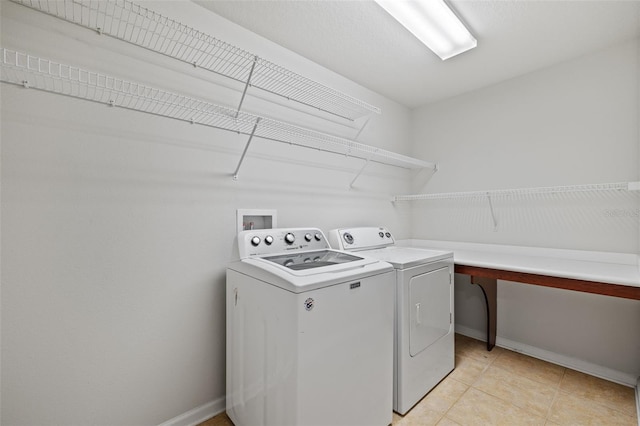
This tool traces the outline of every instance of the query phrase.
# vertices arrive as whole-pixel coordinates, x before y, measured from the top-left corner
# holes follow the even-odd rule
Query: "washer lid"
[[[327,250],[297,253],[286,253],[269,257],[288,258],[299,255],[303,257],[302,261],[294,264],[299,265],[305,264],[305,259],[309,258],[308,264],[313,263],[313,258],[320,253],[325,253],[329,260],[339,258],[344,260],[353,258],[355,259],[340,263],[327,264],[309,268],[297,267],[293,268],[258,256],[251,257],[230,263],[226,269],[237,271],[242,274],[295,293],[300,293],[321,288],[362,279],[371,276],[394,271],[390,264],[373,258],[356,256],[344,252]],[[390,284],[394,283],[396,279],[392,278]]]
[[[266,260],[296,271],[336,265],[362,260],[364,258],[349,254],[331,250],[320,250],[322,251],[286,253],[280,255],[261,257]]]
[[[453,253],[446,251],[415,248],[392,246],[384,248],[371,250],[365,250],[358,253],[362,255],[390,263],[397,269],[403,269],[453,257]]]

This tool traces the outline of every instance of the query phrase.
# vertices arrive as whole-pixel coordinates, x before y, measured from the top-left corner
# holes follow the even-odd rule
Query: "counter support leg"
[[[495,345],[496,335],[496,328],[497,320],[496,322],[497,310],[497,281],[496,279],[471,276],[471,283],[476,284],[482,289],[486,303],[487,313],[487,350],[491,351]]]

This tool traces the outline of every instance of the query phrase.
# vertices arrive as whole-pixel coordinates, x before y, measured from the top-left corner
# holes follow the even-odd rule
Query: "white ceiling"
[[[547,0],[448,0],[449,4],[478,40],[478,48],[443,62],[371,0],[195,0],[202,6],[266,38],[393,100],[412,108],[483,87],[601,49],[640,36],[640,0],[613,1]]]

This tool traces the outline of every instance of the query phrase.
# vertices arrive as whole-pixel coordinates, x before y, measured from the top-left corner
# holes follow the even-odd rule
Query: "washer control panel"
[[[331,230],[329,233],[329,242],[332,248],[342,250],[359,250],[379,248],[394,245],[395,241],[392,234],[385,227],[359,227],[357,228],[348,228]]]
[[[251,256],[259,256],[294,251],[306,251],[327,249],[330,248],[329,244],[321,230],[316,228],[281,228],[277,229],[265,229],[243,231],[238,234],[238,247],[241,259]]]

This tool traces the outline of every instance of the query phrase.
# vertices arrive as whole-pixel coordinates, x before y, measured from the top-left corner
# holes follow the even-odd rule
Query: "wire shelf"
[[[6,48],[1,48],[2,62],[0,66],[0,81],[8,83],[128,109],[202,125],[266,139],[329,152],[408,169],[435,168],[435,164],[352,141],[251,114],[241,112],[205,101],[99,73],[63,64]]]
[[[526,188],[518,189],[508,189],[466,192],[439,193],[431,194],[403,195],[395,196],[393,201],[439,200],[444,199],[479,198],[509,196],[516,196],[537,195],[567,193],[605,191],[632,191],[640,189],[639,182],[620,182],[618,183],[588,184],[580,185]]]
[[[251,53],[127,0],[10,0],[14,2],[112,37],[205,69],[262,90],[343,118],[354,120],[374,112],[380,114],[381,109],[300,75]]]

